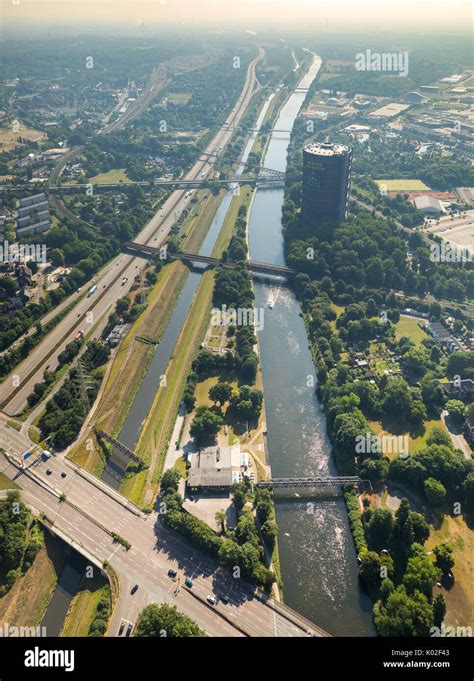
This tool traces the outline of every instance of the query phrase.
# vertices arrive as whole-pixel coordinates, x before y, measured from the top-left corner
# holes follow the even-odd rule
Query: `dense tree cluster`
[[[102,378],[101,366],[107,362],[110,355],[109,347],[98,341],[93,340],[87,343],[87,349],[83,354],[80,361],[82,369],[76,368],[71,369],[68,377],[57,393],[47,402],[45,411],[39,421],[42,437],[51,436],[51,444],[59,450],[70,444],[78,435],[91,405],[96,397]]]
[[[444,613],[444,602],[441,596],[433,597],[433,588],[445,572],[453,566],[451,546],[439,545],[434,552],[441,557],[433,563],[423,546],[429,535],[429,528],[422,515],[411,511],[407,500],[403,499],[394,517],[388,509],[376,509],[366,508],[362,516],[369,549],[361,553],[360,578],[374,601],[374,621],[380,636],[429,636],[431,627],[439,625]]]
[[[140,614],[134,632],[134,636],[139,637],[168,637],[172,638],[181,637],[202,637],[206,636],[205,632],[188,616],[178,611],[176,606],[172,606],[166,604],[159,605],[152,603],[145,607]]]
[[[43,540],[42,534],[35,522],[29,532],[30,516],[30,511],[21,500],[20,493],[16,490],[7,492],[7,498],[0,502],[0,596],[4,595],[13,585],[21,570],[25,571],[29,568],[42,544]]]

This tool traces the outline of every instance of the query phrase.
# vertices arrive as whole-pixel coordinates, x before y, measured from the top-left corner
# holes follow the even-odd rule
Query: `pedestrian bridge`
[[[303,488],[325,486],[354,485],[358,485],[363,482],[358,476],[316,476],[318,477],[296,478],[280,478],[257,482],[256,488],[278,489],[279,488]]]

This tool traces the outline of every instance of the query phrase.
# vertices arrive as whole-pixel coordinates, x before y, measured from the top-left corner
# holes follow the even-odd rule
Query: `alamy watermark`
[[[430,261],[438,263],[444,262],[445,263],[457,263],[472,262],[472,254],[469,248],[447,242],[443,242],[441,243],[436,243],[430,244]]]
[[[384,53],[372,52],[371,48],[355,55],[355,69],[359,71],[387,72],[396,73],[401,77],[407,77],[409,69],[409,52]]]
[[[2,243],[0,243],[0,262],[10,262],[25,263],[29,261],[45,264],[47,263],[47,248],[46,244],[10,244],[7,239]]]
[[[6,622],[5,622],[0,625],[0,637],[8,638],[27,637],[46,637],[46,626],[20,626],[12,625]]]
[[[262,331],[264,327],[264,308],[228,308],[225,304],[220,308],[213,308],[211,311],[211,324],[214,326],[227,326],[231,325],[238,326],[248,326],[255,327],[258,331]]]
[[[396,454],[403,459],[409,456],[409,435],[375,435],[369,431],[363,435],[356,436],[355,441],[355,452],[358,454],[383,454],[392,455]]]
[[[440,627],[434,626],[430,628],[430,636],[435,637],[473,637],[473,632],[472,627],[468,626],[463,627],[459,626],[446,626],[444,622],[442,622]]]

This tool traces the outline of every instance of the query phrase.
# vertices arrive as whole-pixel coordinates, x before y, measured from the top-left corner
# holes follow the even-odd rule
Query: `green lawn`
[[[406,337],[413,341],[417,346],[421,343],[423,339],[428,337],[427,333],[421,329],[418,325],[419,320],[409,316],[401,315],[400,320],[395,326],[395,335],[397,342],[402,337]]]
[[[431,188],[420,180],[416,179],[378,179],[374,181],[380,186],[385,186],[388,191],[427,191]]]
[[[112,169],[108,172],[99,174],[89,179],[90,183],[100,184],[115,183],[123,182],[124,183],[130,182],[130,180],[127,176],[124,168],[117,169]]]
[[[417,437],[413,437],[409,434],[409,453],[414,455],[427,446],[426,441],[430,434],[434,426],[439,426],[446,430],[444,425],[441,419],[436,419],[432,420],[424,421],[424,427],[425,429],[423,434]],[[382,436],[385,435],[391,435],[394,434],[384,430],[382,424],[378,421],[369,421],[369,425],[374,434]],[[391,459],[397,454],[388,454]]]

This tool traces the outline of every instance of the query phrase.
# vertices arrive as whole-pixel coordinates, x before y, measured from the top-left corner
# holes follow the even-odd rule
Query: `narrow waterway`
[[[156,348],[152,361],[138,390],[129,412],[118,437],[121,442],[134,449],[138,440],[144,422],[151,407],[162,377],[171,358],[180,333],[190,310],[193,299],[198,287],[201,276],[199,272],[189,272],[173,312],[160,341]],[[208,232],[199,250],[199,254],[210,256],[225,219],[233,197],[233,192],[231,188],[225,195],[215,215]],[[118,490],[124,474],[124,469],[110,456],[101,477],[103,481]],[[273,93],[266,101],[258,117],[255,128],[259,129],[274,95]],[[247,142],[242,157],[242,161],[246,161],[253,145],[257,133],[254,132]],[[236,174],[241,174],[244,169],[240,166]]]
[[[254,285],[257,307],[264,310],[264,326],[259,336],[268,435],[267,444],[273,477],[298,477],[336,473],[326,429],[326,421],[315,393],[315,370],[299,305],[292,290],[277,282],[264,283],[255,278]],[[279,529],[278,539],[285,600],[287,604],[334,635],[374,635],[370,600],[359,588],[356,555],[343,499],[295,500],[276,502],[276,512]],[[249,221],[249,245],[252,259],[277,264],[285,264],[281,220],[284,190],[257,190]],[[274,127],[278,130],[290,130],[306,95],[306,91],[320,68],[320,58],[315,58],[312,66],[284,107]],[[289,134],[279,132],[272,135],[264,161],[265,167],[285,171]],[[274,300],[272,310],[268,306],[268,300]]]
[[[78,590],[82,577],[87,566],[87,560],[80,554],[66,545],[68,556],[53,594],[41,622],[41,626],[45,628],[47,637],[55,637],[59,636],[64,624],[64,621],[72,601]],[[58,537],[54,541],[63,542]]]

